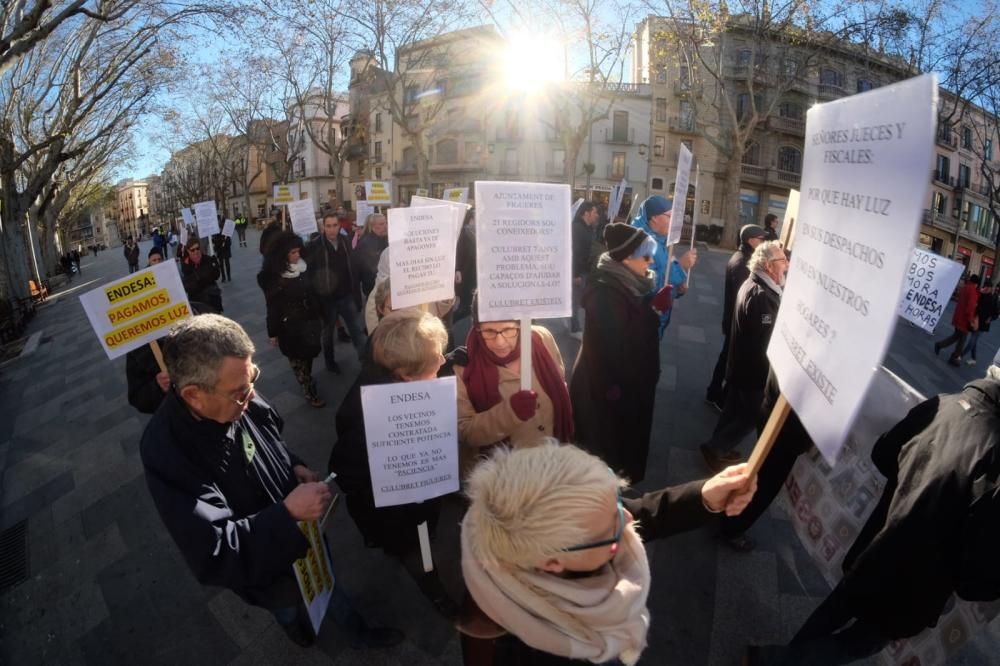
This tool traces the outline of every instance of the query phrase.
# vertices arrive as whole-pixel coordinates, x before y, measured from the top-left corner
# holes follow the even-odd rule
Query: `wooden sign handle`
[[[161,371],[162,372],[166,373],[167,371],[160,346],[159,347],[158,341],[155,340],[149,343],[151,349]]]
[[[763,462],[769,453],[791,410],[790,406],[782,392],[773,408],[766,424],[748,460],[747,474],[752,476],[758,473]]]
[[[532,346],[531,323],[532,321],[530,317],[522,317],[520,321],[520,343],[521,347],[520,358],[520,387],[522,391],[530,391],[532,388]]]

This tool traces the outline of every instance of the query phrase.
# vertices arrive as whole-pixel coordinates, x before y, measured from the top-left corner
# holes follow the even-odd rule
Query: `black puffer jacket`
[[[755,273],[740,287],[734,311],[730,338],[726,382],[741,390],[763,391],[767,380],[769,365],[766,352],[780,305],[781,295],[759,274]]]
[[[258,283],[264,292],[267,312],[266,319],[268,337],[277,338],[282,354],[291,359],[313,359],[319,354],[322,325],[320,308],[310,289],[308,271],[292,278],[287,277],[267,278],[262,273],[258,275]]]
[[[754,249],[744,243],[731,257],[727,264],[725,277],[722,328],[723,335],[728,336],[731,332],[732,317],[738,293],[750,273],[747,263]]]

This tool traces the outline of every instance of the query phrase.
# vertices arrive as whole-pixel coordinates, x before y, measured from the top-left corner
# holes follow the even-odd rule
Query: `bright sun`
[[[511,91],[529,95],[536,94],[542,91],[551,84],[565,79],[565,54],[560,44],[552,36],[539,33],[519,32],[510,37],[502,57],[502,63],[506,88]]]

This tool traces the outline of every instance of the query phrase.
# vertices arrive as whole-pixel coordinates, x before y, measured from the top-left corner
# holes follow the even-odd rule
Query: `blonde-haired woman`
[[[628,665],[635,664],[644,650],[650,618],[646,605],[650,582],[649,564],[632,516],[642,520],[642,532],[648,540],[699,526],[716,513],[738,514],[751,499],[755,485],[746,476],[745,465],[731,467],[713,478],[667,489],[631,501],[621,498],[622,481],[598,458],[575,447],[551,442],[530,449],[503,449],[477,467],[468,480],[467,492],[471,503],[462,525],[462,567],[466,586],[481,610],[515,637],[498,646],[493,663],[531,666],[590,661],[596,663],[618,659]]]
[[[434,379],[445,361],[442,353],[447,342],[447,332],[438,318],[417,310],[403,310],[386,314],[370,339],[370,356],[365,359],[359,376],[339,407],[335,421],[337,440],[330,455],[329,470],[337,474],[336,481],[345,494],[347,510],[361,533],[366,546],[382,548],[386,553],[398,559],[416,581],[421,590],[447,619],[454,619],[458,608],[445,591],[435,571],[429,574],[423,572],[417,537],[417,525],[426,521],[433,535],[440,510],[440,498],[421,503],[376,508],[370,477],[361,390],[363,386]]]

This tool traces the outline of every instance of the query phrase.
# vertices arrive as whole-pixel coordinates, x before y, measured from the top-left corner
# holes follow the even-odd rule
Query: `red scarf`
[[[520,358],[520,344],[516,345],[509,355],[502,358],[493,353],[485,343],[477,328],[473,327],[469,332],[466,342],[469,362],[463,373],[463,380],[466,385],[470,399],[477,412],[484,412],[502,401],[499,389],[499,368]],[[532,360],[533,372],[537,376],[542,389],[553,403],[554,413],[553,433],[560,442],[571,442],[574,432],[571,404],[566,385],[561,376],[558,367],[546,348],[540,335],[532,330]]]

